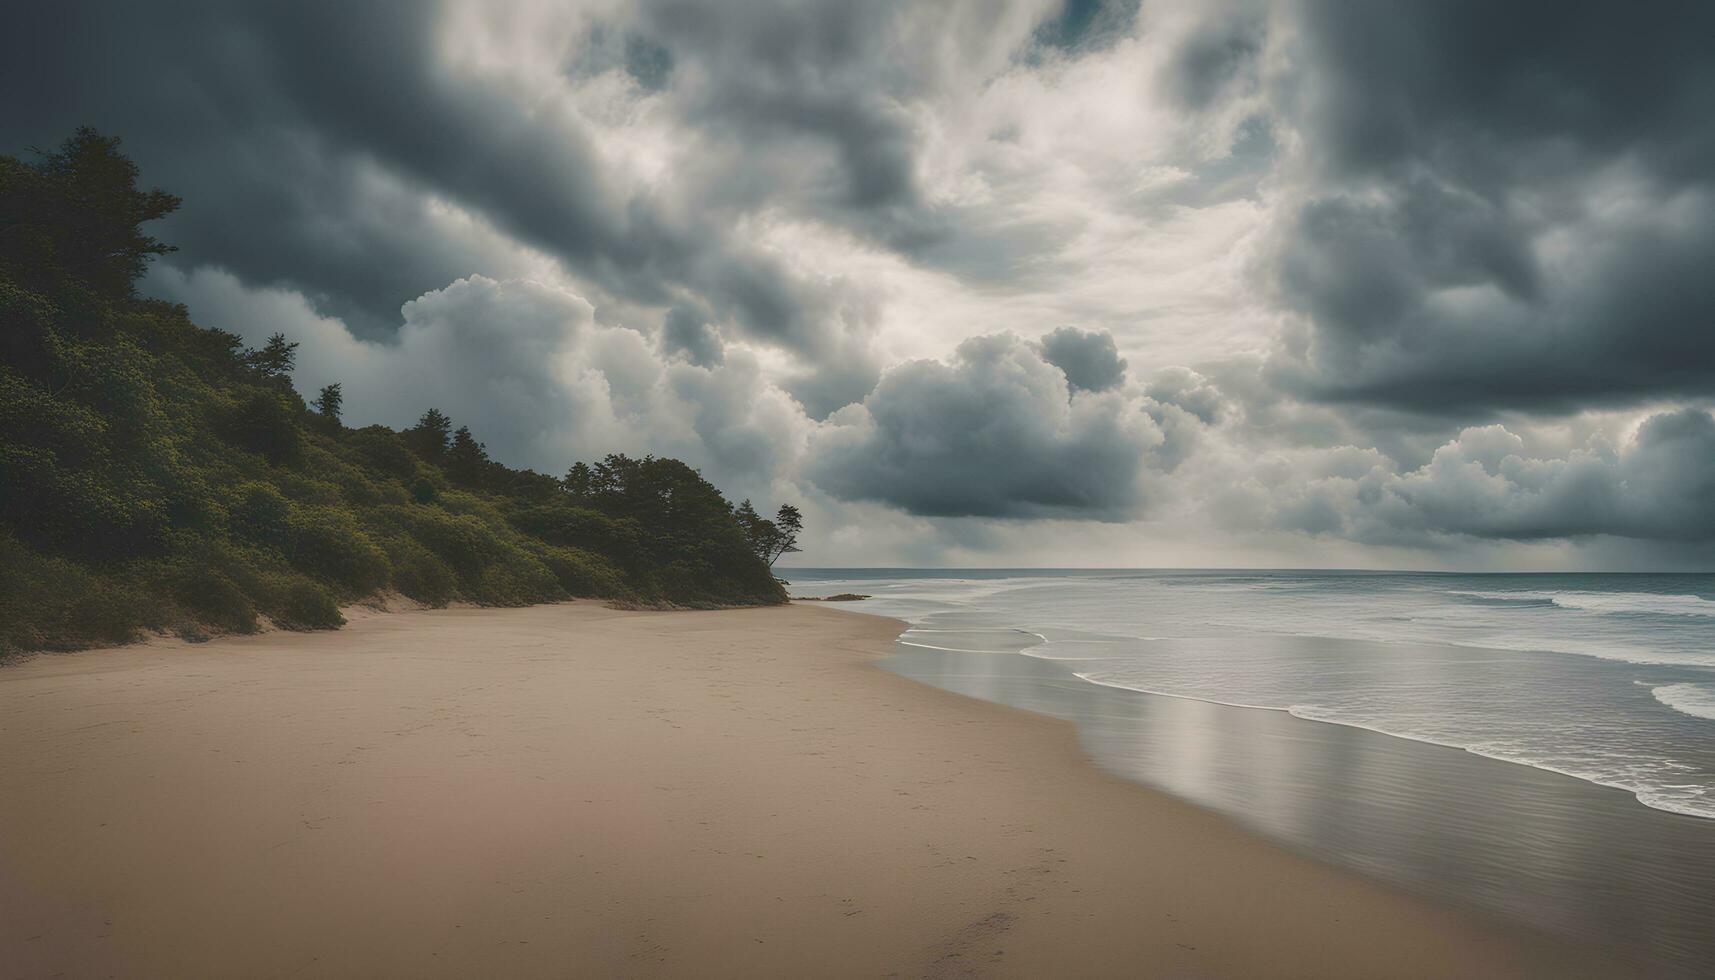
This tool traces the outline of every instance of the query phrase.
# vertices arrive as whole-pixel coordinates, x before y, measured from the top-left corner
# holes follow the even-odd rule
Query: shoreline
[[[940,690],[879,668],[905,623],[821,605],[704,612],[629,612],[577,602],[539,607],[375,614],[330,634],[285,634],[45,655],[0,672],[0,829],[0,960],[36,973],[391,975],[559,975],[574,967],[600,975],[1261,976],[1617,975],[1602,953],[1406,894],[1285,850],[1201,807],[1104,771],[1091,761],[1072,723]]]
[[[1300,706],[1281,707],[1225,701],[1214,698],[1156,690],[1094,679],[1084,673],[1073,671],[1072,675],[1087,684],[1152,697],[1177,699],[1228,708],[1279,713],[1301,721],[1330,725],[1387,737],[1428,747],[1456,751],[1494,762],[1523,767],[1541,772],[1573,779],[1594,789],[1618,792],[1640,806],[1657,812],[1700,821],[1715,821],[1714,816],[1650,802],[1643,798],[1642,791],[1622,784],[1606,782],[1544,763],[1490,752],[1453,742],[1393,731],[1371,725],[1329,717],[1317,717],[1301,712]]]
[[[1715,889],[1715,862],[1708,860],[1711,827],[1706,819],[1646,805],[1628,791],[1541,767],[1496,758],[1466,749],[1297,714],[1286,710],[1146,691],[1084,680],[1070,661],[1021,653],[978,653],[941,647],[931,654],[905,646],[881,666],[938,688],[1064,720],[1075,727],[1090,759],[1106,772],[1187,801],[1295,853],[1427,899],[1606,949],[1652,976],[1703,976],[1715,955],[1707,924],[1708,895]]]

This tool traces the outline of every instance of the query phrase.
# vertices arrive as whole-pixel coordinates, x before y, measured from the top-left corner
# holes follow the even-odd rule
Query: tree
[[[734,517],[757,556],[771,566],[785,553],[797,552],[796,541],[802,529],[802,518],[798,509],[791,505],[782,505],[773,521],[762,517],[747,498],[734,511]]]
[[[745,529],[747,536],[753,537],[756,529],[765,522],[755,509],[750,500],[746,497],[734,511],[734,516],[741,528]]]
[[[449,478],[454,482],[469,487],[481,486],[491,463],[484,445],[475,439],[468,427],[462,425],[454,434],[444,457],[443,466]]]
[[[447,450],[451,431],[451,420],[437,409],[431,407],[420,418],[416,425],[405,433],[409,445],[420,456],[432,462],[439,462]]]
[[[178,207],[181,199],[157,189],[145,191],[137,188],[138,167],[118,151],[119,142],[85,126],[63,142],[57,152],[39,153],[36,161],[28,164],[11,157],[0,158],[0,262],[19,283],[48,286],[57,281],[72,280],[109,296],[130,298],[150,258],[176,250],[142,232],[140,224],[166,216]]]
[[[798,508],[789,504],[782,504],[773,522],[777,535],[774,551],[765,557],[771,567],[784,553],[795,553],[801,550],[795,545],[803,527],[802,516]]]
[[[246,362],[265,377],[272,380],[285,380],[295,366],[296,351],[299,345],[297,342],[287,342],[283,333],[274,333],[261,351],[247,350],[244,355]]]
[[[337,426],[341,420],[343,401],[342,387],[340,383],[334,382],[322,388],[318,397],[312,401],[312,407],[326,420]]]
[[[581,500],[591,495],[593,488],[594,473],[587,463],[580,461],[572,465],[563,481],[565,488],[573,497]]]
[[[308,405],[291,383],[297,346],[278,333],[249,349],[236,334],[196,327],[185,306],[137,296],[132,281],[164,247],[138,230],[177,204],[169,195],[137,190],[137,170],[114,151],[116,143],[86,131],[40,162],[0,154],[0,657],[19,647],[106,645],[132,640],[140,627],[205,637],[209,629],[252,631],[264,616],[288,630],[339,626],[338,604],[388,587],[430,605],[458,599],[501,606],[584,596],[691,606],[782,603],[786,592],[754,550],[725,498],[690,467],[676,460],[616,456],[575,467],[561,480],[493,461],[473,434],[433,408],[404,433],[382,425],[343,427],[343,386],[328,383]]]
[[[743,531],[752,549],[759,558],[766,559],[777,533],[772,522],[760,516],[747,497],[734,511],[734,518]]]

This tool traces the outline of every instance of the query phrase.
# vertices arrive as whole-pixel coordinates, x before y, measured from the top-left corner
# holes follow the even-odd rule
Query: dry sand
[[[1281,851],[1198,809],[1096,771],[1066,724],[947,694],[873,668],[901,627],[889,620],[811,606],[693,614],[620,612],[582,603],[531,608],[367,615],[339,633],[291,634],[47,656],[0,670],[0,975],[168,977],[902,976],[1441,977],[1612,975],[1584,951],[1409,898]]]

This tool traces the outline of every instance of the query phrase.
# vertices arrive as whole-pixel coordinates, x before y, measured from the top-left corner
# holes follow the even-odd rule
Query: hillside
[[[617,456],[573,467],[564,480],[490,460],[475,436],[428,405],[418,426],[401,432],[379,426],[348,428],[340,419],[341,391],[332,385],[308,404],[289,382],[295,345],[277,335],[261,350],[246,349],[235,334],[194,325],[183,307],[137,296],[134,285],[152,257],[172,250],[141,229],[178,206],[177,197],[137,188],[137,170],[111,140],[84,129],[53,153],[29,160],[0,156],[0,652],[124,642],[151,628],[193,636],[257,630],[265,619],[290,630],[338,627],[341,604],[391,590],[427,604],[521,605],[576,596],[688,606],[779,603],[785,594],[768,569],[788,531],[731,504],[692,469],[675,459]]]

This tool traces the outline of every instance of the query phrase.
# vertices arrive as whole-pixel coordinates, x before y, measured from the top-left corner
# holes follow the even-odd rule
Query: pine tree
[[[291,372],[295,365],[296,351],[299,345],[297,342],[287,342],[283,334],[275,332],[261,351],[251,350],[245,352],[245,360],[255,369],[269,379],[285,379]]]
[[[796,542],[803,527],[802,515],[797,507],[784,503],[779,509],[772,524],[776,535],[771,553],[764,556],[771,567],[785,553],[799,552]]]
[[[765,558],[770,550],[775,533],[772,523],[761,517],[747,497],[734,511],[734,518],[744,532],[750,545],[759,557]]]
[[[481,486],[490,464],[485,445],[475,439],[468,427],[462,426],[452,436],[450,445],[446,452],[443,467],[451,481],[469,487]]]
[[[342,387],[340,383],[334,382],[322,388],[318,397],[312,401],[311,405],[324,419],[336,426],[340,423],[343,405],[343,398]]]
[[[120,141],[85,127],[63,142],[57,151],[41,154],[29,164],[12,157],[0,157],[0,263],[12,281],[45,289],[59,279],[83,283],[106,295],[130,298],[150,259],[177,250],[142,232],[141,225],[168,215],[180,205],[180,198],[162,191],[137,188],[138,167],[118,151]]]
[[[437,409],[431,407],[420,418],[417,424],[406,433],[410,446],[422,457],[432,462],[439,462],[446,452],[451,432],[451,420]]]
[[[591,467],[587,463],[580,461],[572,465],[563,481],[566,490],[575,498],[581,499],[590,496],[594,489],[594,474]]]

